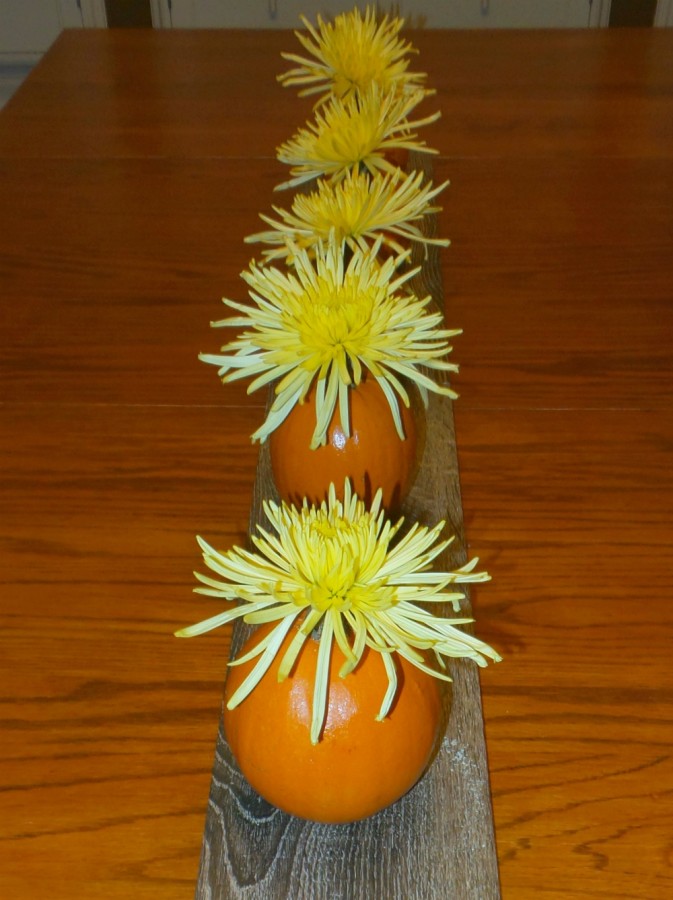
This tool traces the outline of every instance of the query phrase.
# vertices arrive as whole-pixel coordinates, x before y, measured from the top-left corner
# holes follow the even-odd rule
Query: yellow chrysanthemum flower
[[[283,58],[299,65],[277,77],[282,84],[303,86],[298,95],[305,96],[323,92],[318,104],[331,94],[343,99],[373,83],[388,91],[421,86],[427,76],[423,73],[407,72],[409,61],[404,57],[417,52],[410,42],[400,39],[399,33],[404,24],[403,19],[385,16],[378,22],[374,7],[367,7],[364,14],[356,8],[350,12],[337,15],[332,22],[325,22],[319,14],[316,28],[304,16],[300,17],[309,34],[295,31],[297,38],[310,56],[309,58],[292,53],[282,53]]]
[[[340,677],[346,677],[357,665],[366,646],[381,653],[390,682],[377,718],[385,718],[397,692],[396,668],[391,654],[396,652],[427,673],[449,682],[451,676],[428,665],[421,651],[433,651],[443,669],[447,657],[470,658],[481,666],[501,658],[491,647],[455,626],[473,621],[464,617],[449,618],[436,615],[421,604],[451,603],[457,613],[463,594],[444,590],[451,584],[489,580],[488,574],[474,571],[477,558],[452,572],[428,572],[431,563],[452,540],[438,540],[445,523],[429,528],[415,523],[404,536],[394,542],[402,523],[392,524],[380,509],[380,491],[369,509],[353,494],[346,480],[343,502],[339,501],[331,484],[328,497],[319,507],[305,505],[300,509],[286,504],[264,503],[265,512],[275,535],[260,527],[253,539],[256,553],[236,547],[222,554],[199,538],[205,564],[220,578],[195,573],[202,586],[196,592],[227,600],[241,599],[242,604],[175,633],[180,637],[197,636],[241,617],[250,624],[279,623],[247,656],[235,660],[232,665],[260,657],[227,706],[233,709],[254,689],[270,666],[295,621],[302,625],[280,662],[279,679],[287,678],[306,638],[320,625],[321,631],[313,698],[311,740],[317,744],[326,712],[330,649],[335,640],[346,658]]]
[[[297,193],[294,198],[291,211],[273,207],[279,221],[261,213],[260,218],[275,229],[245,237],[247,243],[265,242],[275,247],[262,253],[267,260],[289,257],[288,238],[294,245],[311,249],[319,240],[326,241],[332,231],[352,249],[370,249],[379,236],[384,244],[398,254],[405,250],[398,239],[448,247],[449,240],[426,236],[416,223],[429,214],[439,212],[441,207],[430,205],[435,197],[448,185],[447,181],[435,188],[431,183],[423,183],[424,177],[422,172],[405,173],[398,171],[388,174],[379,172],[372,176],[359,172],[349,172],[339,184],[319,180],[315,191],[309,194]]]
[[[435,121],[440,115],[439,111],[424,118],[410,121],[409,117],[426,94],[421,88],[402,93],[385,92],[373,83],[360,93],[352,95],[343,101],[337,98],[330,100],[316,112],[314,121],[299,129],[293,137],[278,148],[277,159],[291,167],[292,179],[277,186],[276,190],[291,188],[317,177],[329,178],[337,182],[343,179],[349,170],[363,168],[373,174],[378,170],[393,172],[399,168],[385,156],[392,150],[409,150],[430,153],[438,152],[417,137],[413,130]]]
[[[444,359],[452,349],[447,340],[461,332],[444,328],[441,312],[428,312],[430,296],[420,299],[411,293],[399,293],[407,281],[418,272],[418,268],[400,274],[395,270],[404,257],[390,258],[381,264],[375,257],[379,243],[368,253],[357,248],[348,263],[344,263],[344,244],[332,238],[327,244],[317,243],[314,258],[301,248],[292,247],[293,269],[287,270],[252,263],[242,276],[256,305],[247,306],[225,298],[224,304],[244,314],[212,323],[214,327],[237,327],[246,329],[238,338],[223,347],[220,354],[200,354],[203,361],[217,366],[224,383],[251,376],[248,393],[275,381],[274,399],[265,422],[253,435],[253,440],[265,440],[315,384],[316,423],[311,448],[324,444],[329,423],[337,406],[344,434],[350,435],[348,391],[368,374],[377,381],[386,395],[400,438],[405,437],[399,411],[399,400],[409,407],[410,397],[400,378],[415,383],[426,403],[428,389],[453,398],[457,396],[448,385],[440,384],[421,371],[421,366],[441,372],[456,372],[458,367]]]

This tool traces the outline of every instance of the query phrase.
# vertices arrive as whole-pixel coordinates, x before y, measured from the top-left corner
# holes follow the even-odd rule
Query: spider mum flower
[[[335,640],[346,659],[339,676],[346,677],[357,665],[366,646],[382,654],[389,682],[377,719],[387,716],[398,688],[393,653],[397,653],[428,674],[450,682],[450,675],[428,665],[423,651],[432,651],[442,669],[448,657],[470,658],[481,666],[501,658],[491,647],[455,626],[474,621],[465,617],[447,618],[434,613],[420,604],[451,603],[456,613],[463,595],[446,589],[451,584],[489,580],[487,573],[475,572],[476,558],[453,572],[429,572],[430,564],[452,540],[439,541],[444,522],[431,529],[415,523],[405,535],[394,542],[402,521],[393,525],[380,509],[380,491],[369,510],[351,491],[347,480],[343,502],[339,501],[331,484],[328,499],[318,507],[305,503],[301,509],[285,504],[265,503],[265,512],[275,534],[260,527],[254,539],[255,553],[236,547],[222,554],[199,537],[204,562],[219,578],[195,573],[202,586],[196,592],[227,600],[240,599],[242,603],[209,619],[176,632],[180,638],[198,635],[240,618],[251,624],[278,623],[248,654],[232,662],[232,666],[259,657],[255,665],[227,704],[234,709],[255,688],[279,652],[280,646],[295,622],[302,623],[279,664],[279,680],[286,679],[307,637],[321,625],[312,709],[311,742],[318,742],[326,712],[330,649]]]
[[[315,385],[316,426],[311,443],[312,449],[325,443],[328,426],[337,406],[344,434],[350,435],[348,391],[367,375],[376,379],[386,396],[400,437],[405,438],[398,403],[410,404],[410,397],[401,379],[415,383],[425,404],[428,389],[453,398],[457,396],[448,385],[437,382],[422,371],[420,366],[441,372],[457,372],[457,366],[443,359],[452,349],[447,340],[461,331],[443,328],[441,312],[428,312],[430,296],[420,299],[411,293],[399,293],[406,282],[417,273],[418,268],[399,274],[395,271],[402,258],[390,258],[382,264],[375,258],[381,243],[374,245],[374,253],[356,250],[347,265],[344,261],[344,244],[332,238],[327,244],[317,243],[314,259],[303,249],[292,248],[293,270],[251,264],[242,274],[255,305],[250,307],[225,298],[224,304],[244,314],[212,323],[214,327],[230,326],[247,329],[217,354],[200,354],[200,360],[220,367],[218,373],[225,383],[248,376],[253,378],[248,393],[275,381],[275,395],[265,422],[251,437],[263,442]]]
[[[399,170],[390,174],[379,172],[372,176],[359,172],[349,172],[341,183],[335,184],[321,179],[311,194],[295,194],[291,211],[273,207],[279,220],[260,214],[260,218],[275,229],[245,237],[247,243],[262,242],[275,245],[275,249],[264,251],[263,256],[268,260],[287,257],[290,253],[288,238],[296,246],[310,248],[320,240],[326,241],[332,231],[353,250],[360,248],[367,251],[380,236],[383,244],[399,254],[405,249],[398,239],[445,246],[449,244],[448,240],[425,236],[417,224],[427,214],[439,212],[441,207],[431,205],[435,197],[449,184],[448,180],[436,188],[430,183],[423,184],[423,172],[404,173]]]
[[[294,187],[319,176],[339,182],[349,170],[363,167],[372,174],[378,170],[392,172],[398,169],[385,154],[395,150],[415,150],[419,152],[437,153],[417,137],[413,130],[434,121],[441,116],[439,112],[415,121],[408,118],[426,94],[421,88],[402,93],[385,92],[374,83],[366,89],[343,100],[332,98],[316,112],[314,121],[299,129],[293,137],[278,148],[277,156],[280,161],[290,166],[291,179],[277,186],[276,190]]]
[[[298,65],[277,77],[284,86],[301,85],[300,97],[323,92],[317,103],[321,103],[331,94],[344,99],[374,83],[386,90],[400,90],[421,85],[426,77],[425,73],[408,73],[408,55],[417,52],[410,42],[402,40],[398,35],[404,24],[403,19],[385,16],[378,22],[374,8],[368,6],[364,14],[358,9],[336,16],[333,22],[326,22],[318,15],[316,28],[304,16],[300,17],[309,34],[296,30],[295,35],[310,56],[306,57],[292,53],[282,53],[283,58]]]

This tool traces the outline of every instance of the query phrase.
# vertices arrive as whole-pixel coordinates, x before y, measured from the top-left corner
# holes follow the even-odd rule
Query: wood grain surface
[[[99,158],[103,157],[204,158],[274,157],[273,149],[310,115],[311,103],[277,84],[275,76],[289,67],[280,57],[280,51],[301,49],[293,34],[285,31],[121,30],[63,31],[52,49],[2,113],[7,126],[0,131],[0,156]],[[424,130],[429,144],[453,159],[469,156],[485,159],[539,157],[561,159],[569,155],[656,158],[670,149],[673,133],[670,111],[670,38],[666,29],[608,29],[604,30],[492,31],[414,31],[408,35],[419,51],[417,70],[428,73],[428,84],[437,90],[434,107],[442,111],[442,120]]]
[[[0,115],[0,198],[6,215],[0,238],[2,352],[0,356],[0,895],[5,899],[169,900],[194,896],[230,635],[224,631],[181,643],[171,632],[215,611],[212,601],[190,593],[199,559],[196,532],[224,547],[245,540],[258,455],[246,439],[262,418],[263,399],[225,390],[195,354],[217,347],[207,322],[222,316],[221,295],[243,297],[237,277],[249,257],[240,235],[253,230],[279,169],[268,150],[305,116],[294,96],[271,85],[291,34],[66,32]],[[435,175],[451,179],[439,225],[453,244],[441,257],[448,323],[465,331],[455,342],[460,398],[453,407],[468,553],[479,556],[494,580],[471,594],[479,635],[501,651],[505,661],[480,673],[501,884],[505,899],[666,900],[673,892],[672,537],[673,236],[670,195],[673,172],[673,33],[670,29],[599,31],[418,34],[424,69],[438,88]]]

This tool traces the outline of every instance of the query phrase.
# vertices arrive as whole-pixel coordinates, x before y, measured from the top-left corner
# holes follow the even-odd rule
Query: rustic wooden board
[[[357,823],[335,826],[316,824],[287,815],[262,800],[243,779],[227,744],[220,721],[196,893],[197,900],[223,900],[227,898],[314,900],[369,900],[449,898],[453,900],[493,900],[500,895],[478,672],[474,663],[457,659],[453,663],[446,731],[438,752],[425,776],[405,797],[377,815]],[[466,560],[452,401],[432,395],[426,416],[426,435],[418,476],[402,511],[406,519],[432,525],[443,519],[456,538],[436,566],[453,568]],[[262,501],[276,496],[266,444],[260,454],[250,516],[251,533],[264,519]],[[438,250],[431,248],[414,285],[419,296],[431,293],[434,301],[444,308]],[[251,630],[238,622],[232,638],[232,654],[236,653]],[[467,590],[462,612],[472,614]],[[430,219],[425,231],[432,232],[437,224]]]

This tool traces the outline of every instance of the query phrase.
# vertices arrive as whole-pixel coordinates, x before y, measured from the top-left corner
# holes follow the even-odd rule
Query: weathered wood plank
[[[492,900],[500,895],[478,675],[475,665],[459,660],[452,664],[452,696],[445,734],[438,752],[426,775],[404,798],[373,817],[350,825],[332,826],[306,822],[283,813],[261,799],[242,777],[227,745],[220,720],[196,896],[200,900],[223,900],[227,898],[291,898],[311,900],[365,898],[440,898]],[[426,435],[418,477],[402,509],[406,519],[432,525],[443,519],[456,539],[437,564],[452,567],[466,560],[455,435],[451,401],[432,395],[426,415]],[[263,519],[262,500],[276,497],[267,445],[260,452],[250,519],[251,532]],[[437,249],[432,247],[416,281],[417,292],[431,293],[435,302],[444,306]],[[251,629],[238,623],[232,638],[232,653],[236,653]],[[466,595],[463,610],[469,616],[471,603]]]

